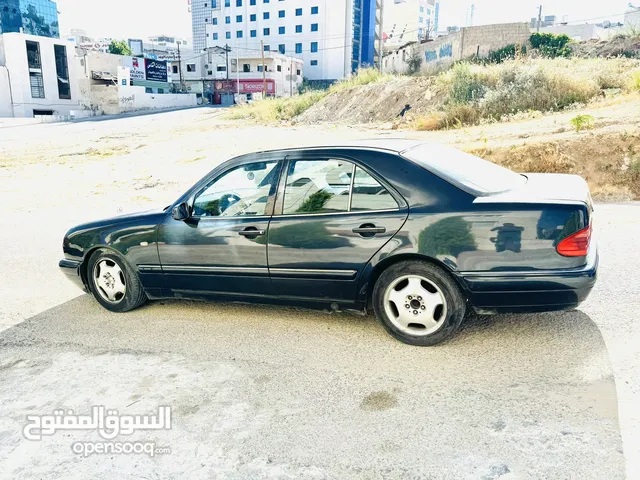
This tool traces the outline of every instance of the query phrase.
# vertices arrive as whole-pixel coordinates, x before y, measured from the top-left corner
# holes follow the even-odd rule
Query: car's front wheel
[[[87,267],[87,278],[91,291],[98,302],[105,308],[114,312],[125,312],[133,309],[143,304],[147,298],[138,278],[126,261],[120,255],[104,250],[99,250],[90,257]]]
[[[461,325],[466,309],[466,301],[458,286],[448,273],[436,265],[421,261],[403,261],[392,265],[381,274],[375,285],[373,293],[373,304],[376,315],[390,334],[404,343],[421,346],[431,346],[441,342],[454,334]]]

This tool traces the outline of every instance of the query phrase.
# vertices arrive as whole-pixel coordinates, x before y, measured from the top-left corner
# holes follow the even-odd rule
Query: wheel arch
[[[373,295],[373,291],[376,283],[381,274],[387,269],[397,263],[410,260],[430,263],[439,267],[451,277],[459,287],[462,294],[468,302],[469,298],[468,290],[459,276],[455,274],[453,270],[443,262],[435,258],[422,255],[415,253],[403,253],[390,256],[382,260],[374,266],[372,271],[368,279],[366,287],[366,305],[370,308]]]
[[[118,256],[124,259],[124,257],[121,252],[107,245],[95,245],[86,251],[83,259],[80,265],[80,269],[79,269],[82,281],[85,286],[85,288],[89,288],[88,275],[88,264],[90,259],[97,251],[104,250],[110,253],[116,254]]]

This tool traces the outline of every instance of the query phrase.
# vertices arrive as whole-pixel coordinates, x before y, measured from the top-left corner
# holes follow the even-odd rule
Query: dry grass
[[[517,147],[486,149],[470,149],[471,153],[519,172],[577,174],[585,178],[589,184],[593,197],[600,200],[628,200],[640,198],[640,134],[610,134],[605,134],[576,137],[569,140],[522,145]]]
[[[432,131],[437,130],[442,128],[441,126],[443,117],[436,113],[425,116],[419,116],[413,119],[410,124],[412,129],[418,131]]]

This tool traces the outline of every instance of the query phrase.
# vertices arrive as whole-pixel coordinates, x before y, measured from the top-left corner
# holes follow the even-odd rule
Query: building
[[[438,30],[438,26],[440,4],[439,0],[385,0],[384,7],[384,20],[385,48],[396,47],[411,42],[416,42],[435,37]]]
[[[540,19],[540,27],[549,27],[555,25],[557,22],[557,18],[554,14],[550,16],[545,16]],[[531,28],[537,28],[538,26],[538,17],[532,17],[529,24]]]
[[[79,96],[74,52],[75,48],[71,42],[53,38],[15,33],[0,34],[0,117],[32,117],[40,115],[71,115],[71,112],[79,109]]]
[[[640,30],[640,7],[637,7],[629,3],[629,10],[625,13],[624,22],[625,26],[634,30]]]
[[[55,38],[59,38],[59,28],[58,15],[56,3],[50,0],[0,0],[0,34],[5,33],[18,33]]]
[[[253,0],[192,0],[193,38],[194,50],[196,54],[206,48],[230,46],[260,53],[262,49],[299,57],[304,61],[305,77],[313,81],[331,81],[346,77],[361,66],[373,65],[377,62],[380,33],[381,0],[289,0],[285,1]]]
[[[212,47],[205,54],[197,56],[180,63],[183,75],[180,75],[179,65],[173,61],[171,79],[177,90],[184,90],[204,97],[209,103],[223,103],[221,96],[232,97],[226,103],[230,105],[233,94],[240,93],[251,99],[254,94],[265,91],[267,96],[291,96],[297,93],[303,79],[303,63],[302,59],[272,51],[264,52],[264,61],[261,53],[246,49],[235,49],[227,51],[223,48]]]

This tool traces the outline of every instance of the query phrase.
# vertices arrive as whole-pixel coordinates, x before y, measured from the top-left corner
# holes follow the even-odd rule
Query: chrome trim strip
[[[141,272],[162,272],[162,266],[160,265],[138,265],[138,270]]]
[[[303,217],[308,216],[331,215],[360,215],[372,213],[401,212],[402,209],[398,208],[398,209],[371,210],[366,210],[335,212],[320,212],[316,213],[296,214],[289,214],[275,215],[271,218],[282,218]]]
[[[350,279],[354,278],[357,274],[357,270],[342,270],[320,269],[307,269],[285,268],[270,268],[269,270],[272,275],[285,276],[293,276],[298,277],[302,276],[315,275],[325,277],[336,277]]]
[[[169,265],[162,267],[164,271],[169,273],[174,272],[181,272],[186,271],[190,272],[211,273],[230,273],[253,274],[261,274],[268,275],[269,271],[267,267],[214,267],[204,266],[182,265]]]
[[[354,162],[352,170],[352,175],[350,185],[348,203],[347,209],[348,207],[348,212],[351,212],[351,210],[353,191],[355,178],[356,166]]]

